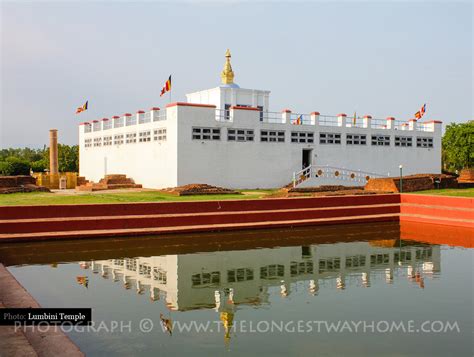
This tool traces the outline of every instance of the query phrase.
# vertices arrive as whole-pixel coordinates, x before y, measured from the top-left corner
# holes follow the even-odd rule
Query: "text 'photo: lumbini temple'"
[[[339,3],[241,2],[82,2],[1,2],[2,70],[0,153],[0,357],[35,356],[440,356],[473,356],[474,307],[474,123],[472,109],[472,3]]]

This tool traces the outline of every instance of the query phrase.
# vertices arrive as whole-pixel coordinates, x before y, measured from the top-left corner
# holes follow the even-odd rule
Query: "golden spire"
[[[229,49],[227,49],[225,56],[226,57],[226,61],[224,67],[224,68],[221,74],[221,80],[223,84],[233,84],[234,74],[232,67],[230,62],[231,54]]]

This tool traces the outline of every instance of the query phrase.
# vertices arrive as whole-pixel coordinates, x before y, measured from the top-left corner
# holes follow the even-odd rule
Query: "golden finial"
[[[223,84],[233,84],[234,74],[232,67],[230,62],[231,54],[229,49],[228,48],[225,54],[226,60],[223,71],[222,70],[221,76],[221,80]]]

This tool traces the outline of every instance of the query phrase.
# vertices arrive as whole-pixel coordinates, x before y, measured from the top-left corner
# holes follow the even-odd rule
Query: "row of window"
[[[84,144],[85,147],[88,148],[93,146],[96,147],[104,146],[121,145],[125,143],[130,144],[136,143],[138,138],[138,142],[142,143],[147,142],[155,141],[161,142],[167,140],[167,128],[160,128],[158,129],[143,131],[138,133],[138,137],[136,132],[123,134],[118,134],[107,136],[102,137],[90,138],[85,139]]]
[[[192,127],[192,140],[221,140],[221,128]],[[227,140],[243,142],[250,141],[254,141],[255,137],[254,129],[227,129]],[[260,142],[285,142],[285,131],[275,130],[260,130]],[[314,143],[314,132],[291,132],[290,139],[292,143]],[[319,133],[319,144],[341,144],[341,133]],[[367,145],[367,135],[361,134],[346,134],[346,145]],[[391,138],[386,135],[371,135],[371,145],[376,146],[390,146]],[[413,138],[406,136],[395,136],[395,146],[408,147],[413,146]],[[433,138],[425,137],[416,137],[417,147],[433,148]]]

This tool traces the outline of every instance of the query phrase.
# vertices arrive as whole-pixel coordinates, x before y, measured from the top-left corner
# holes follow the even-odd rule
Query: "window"
[[[203,285],[212,285],[219,284],[220,282],[220,272],[218,271],[208,273],[204,272],[199,274],[193,274],[192,277],[192,286],[195,287]]]
[[[153,280],[155,280],[162,284],[166,284],[167,282],[167,275],[166,271],[163,270],[155,267],[154,269],[153,267]]]
[[[417,147],[428,148],[433,148],[433,138],[429,137],[417,137]]]
[[[412,137],[404,136],[395,136],[395,146],[408,147],[412,147]]]
[[[126,258],[125,261],[125,268],[130,271],[136,271],[137,269],[137,261],[136,259]]]
[[[112,140],[112,136],[104,136],[103,139],[103,146],[111,146],[113,142]]]
[[[230,119],[230,109],[231,105],[229,104],[225,104],[225,111],[224,116],[225,114],[225,119],[228,120]]]
[[[314,133],[310,132],[291,132],[291,142],[294,143],[313,143],[314,141]]]
[[[260,268],[260,278],[263,279],[271,279],[284,277],[284,265],[274,264],[270,265],[268,265]]]
[[[370,260],[371,266],[380,265],[380,264],[383,265],[388,264],[390,260],[389,254],[373,254],[370,256]]]
[[[366,260],[366,256],[364,255],[356,255],[352,256],[348,256],[345,258],[345,262],[346,268],[357,268],[365,266]]]
[[[147,264],[139,264],[139,274],[147,278],[150,278],[151,276],[151,266],[150,266]]]
[[[320,140],[320,144],[341,144],[341,134],[335,133],[320,133],[319,140]]]
[[[101,129],[101,123],[98,121],[94,121],[93,124],[93,131],[100,131]]]
[[[366,135],[347,134],[346,137],[346,144],[349,145],[366,145]]]
[[[90,138],[86,139],[85,139],[84,143],[84,147],[89,148],[87,147],[92,147],[92,139]]]
[[[390,136],[380,135],[372,135],[372,137],[371,144],[375,146],[389,146],[390,144]]]
[[[112,121],[110,120],[103,120],[102,124],[103,126],[103,130],[107,130],[112,128]]]
[[[138,123],[140,124],[147,123],[151,122],[151,112],[148,112],[144,113],[139,113],[138,116]]]
[[[228,129],[227,132],[227,140],[230,141],[236,141],[240,142],[249,141],[254,141],[254,132],[253,130],[243,129]]]
[[[150,142],[151,140],[151,131],[149,130],[147,131],[145,131],[139,132],[139,142]]]
[[[253,269],[247,268],[241,268],[237,269],[227,270],[227,282],[230,283],[245,281],[249,281],[254,279],[254,273]]]
[[[304,262],[291,262],[290,265],[290,275],[293,277],[302,274],[312,274],[313,272],[313,262],[311,261],[308,261]]]
[[[260,134],[261,142],[285,142],[285,131],[277,131],[265,130],[261,130]]]
[[[98,137],[94,138],[93,142],[93,146],[95,147],[99,147],[102,146],[102,137]]]
[[[114,144],[116,145],[120,145],[124,143],[124,135],[122,134],[118,134],[114,135]]]
[[[136,138],[137,134],[135,133],[127,133],[126,136],[126,144],[135,143],[136,143]]]
[[[84,132],[86,133],[90,133],[92,128],[90,124],[84,124]]]
[[[192,139],[195,140],[220,140],[220,128],[211,128],[193,127],[192,130]]]
[[[259,117],[261,122],[262,122],[264,117],[263,106],[257,106],[257,107],[259,110]]]
[[[339,270],[340,268],[340,259],[339,257],[335,257],[333,258],[321,259],[319,262],[319,273],[321,273]]]
[[[153,135],[154,135],[153,138],[154,141],[166,141],[167,137],[166,132],[167,134],[167,129],[165,128],[159,128],[154,130]]]

